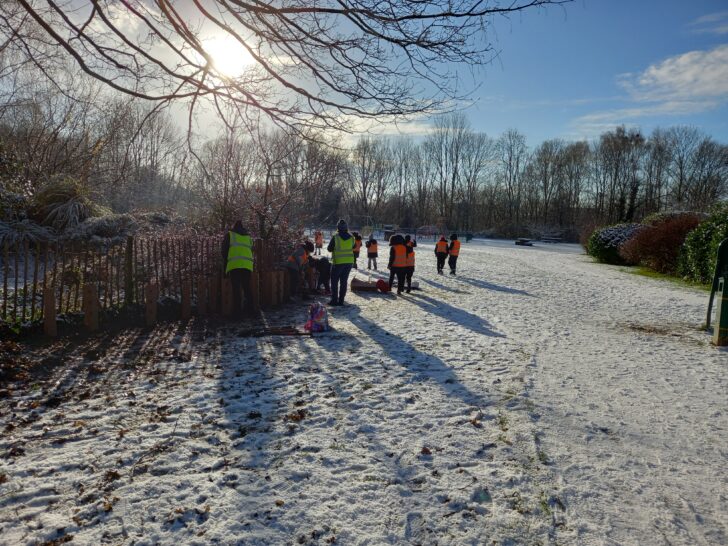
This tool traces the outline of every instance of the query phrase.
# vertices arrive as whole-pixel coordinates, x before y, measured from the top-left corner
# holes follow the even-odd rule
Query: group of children
[[[314,242],[307,241],[297,244],[285,264],[289,273],[290,293],[294,298],[300,291],[303,299],[308,299],[308,292],[323,289],[331,294],[330,305],[343,305],[347,289],[348,278],[352,268],[356,268],[362,245],[362,237],[358,232],[349,233],[346,222],[342,218],[337,225],[337,230],[327,247],[332,259],[322,255],[323,233],[318,230],[314,235]],[[231,280],[233,296],[233,312],[236,317],[245,313],[252,314],[251,281],[254,261],[253,240],[241,221],[237,221],[233,227],[222,240],[221,248],[225,274]],[[397,293],[411,292],[414,272],[417,242],[408,235],[395,234],[389,238],[390,251],[387,267],[390,272],[388,285],[389,291],[393,288],[395,276],[397,280]],[[438,273],[443,274],[445,259],[449,257],[450,274],[455,276],[460,247],[457,234],[451,234],[449,244],[443,235],[435,246]],[[365,244],[368,261],[367,269],[377,270],[378,242],[371,234]],[[245,308],[240,307],[244,300]]]
[[[410,292],[412,288],[412,280],[415,268],[417,242],[409,235],[394,234],[390,237],[389,242],[390,250],[387,268],[390,272],[388,284],[390,291],[393,287],[395,278],[397,279],[397,293]],[[331,269],[332,265],[328,258],[322,255],[322,251],[324,239],[322,231],[316,231],[314,235],[314,243],[311,247],[313,255],[322,257],[311,260],[310,267],[314,268],[317,274],[317,278],[315,290],[323,289],[328,293],[330,289]],[[452,233],[449,242],[443,235],[435,246],[435,252],[438,274],[443,274],[444,265],[447,258],[451,276],[455,275],[460,248],[460,244],[457,233]],[[367,255],[367,269],[378,271],[378,242],[372,233],[364,244]],[[353,254],[354,258],[352,268],[357,270],[363,239],[359,232],[345,233],[353,238]],[[341,287],[338,293],[345,292],[345,287]],[[334,245],[334,238],[329,246]],[[340,299],[337,293],[337,301]]]

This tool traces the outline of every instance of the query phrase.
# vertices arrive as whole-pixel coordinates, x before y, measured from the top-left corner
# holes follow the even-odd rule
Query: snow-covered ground
[[[71,536],[76,544],[726,544],[728,533],[728,352],[712,347],[702,330],[707,293],[629,274],[619,268],[594,264],[573,245],[518,246],[489,240],[463,245],[457,278],[436,275],[432,245],[420,245],[416,275],[423,290],[401,297],[350,294],[347,307],[331,310],[332,332],[311,337],[246,337],[247,324],[219,327],[198,322],[161,326],[153,332],[132,331],[68,353],[51,380],[0,399],[0,544],[35,544]],[[304,305],[265,314],[270,325],[303,324]]]

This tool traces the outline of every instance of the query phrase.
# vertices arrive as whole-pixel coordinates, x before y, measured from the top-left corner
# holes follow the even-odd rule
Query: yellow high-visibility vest
[[[354,264],[355,261],[353,248],[354,246],[354,238],[352,237],[346,240],[342,239],[340,235],[336,234],[334,238],[333,265],[350,264]]]
[[[228,273],[234,269],[246,269],[253,272],[253,243],[252,238],[248,235],[241,235],[231,231],[229,232],[230,238],[230,244],[228,252],[226,268],[225,272]]]

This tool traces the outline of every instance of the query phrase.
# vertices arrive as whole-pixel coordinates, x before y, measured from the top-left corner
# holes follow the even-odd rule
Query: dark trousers
[[[347,290],[347,284],[349,275],[354,264],[339,264],[333,266],[331,272],[331,295],[332,301],[336,301],[341,304],[344,300]]]
[[[452,273],[455,273],[456,269],[457,259],[458,261],[458,256],[449,255],[448,264],[450,269]]]
[[[289,277],[290,295],[292,297],[297,295],[298,289],[300,282],[301,275],[299,271],[291,268],[288,268]]]
[[[317,291],[322,285],[326,291],[330,290],[330,280],[331,274],[330,269],[327,271],[323,271],[320,269],[318,273],[317,285],[316,287]]]
[[[238,318],[242,315],[241,308],[241,295],[244,294],[244,308],[247,314],[253,312],[252,303],[251,278],[251,271],[244,269],[234,269],[229,272],[232,287],[233,305],[233,316]]]
[[[414,265],[406,268],[405,275],[407,286],[407,292],[410,292],[411,288],[413,274],[414,274],[415,269]]]
[[[449,254],[445,253],[441,252],[442,253],[436,253],[437,263],[437,268],[438,272],[440,272],[444,269],[445,261],[448,255]]]
[[[360,252],[354,252],[354,262],[353,267],[354,269],[358,269],[358,265],[357,263]]]
[[[391,267],[390,269],[389,286],[391,291],[391,287],[392,289],[395,274],[397,278],[397,293],[401,293],[404,287],[407,267]]]

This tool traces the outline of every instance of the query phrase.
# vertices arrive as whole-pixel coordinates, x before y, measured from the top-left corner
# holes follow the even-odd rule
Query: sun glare
[[[253,64],[254,60],[245,48],[236,40],[228,35],[213,37],[204,42],[204,48],[211,58],[215,68],[223,75],[230,78],[234,78],[242,75]]]

